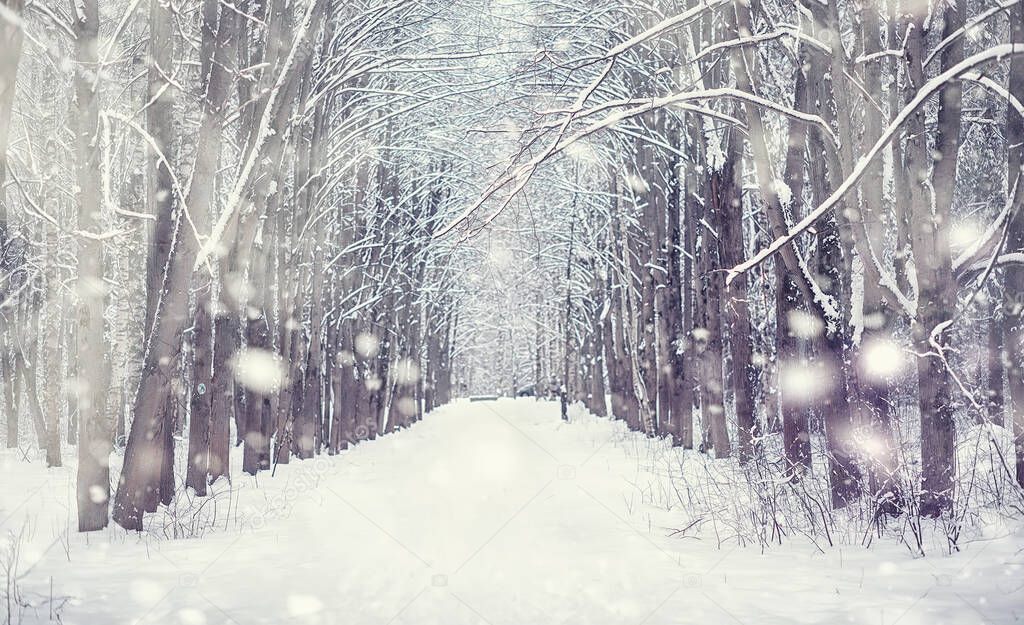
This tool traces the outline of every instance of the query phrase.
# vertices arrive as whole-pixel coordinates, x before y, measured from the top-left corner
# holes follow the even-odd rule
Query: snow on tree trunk
[[[101,212],[99,129],[99,70],[97,52],[99,9],[96,0],[85,0],[76,4],[73,19],[76,52],[75,93],[77,109],[76,162],[79,203],[79,264],[77,281],[79,361],[77,402],[79,410],[79,455],[77,485],[78,523],[80,531],[98,530],[107,526],[109,518],[109,456],[112,449],[112,424],[107,413],[108,368],[107,363],[104,316],[106,305],[107,286],[104,282],[104,245],[101,237],[104,227]]]

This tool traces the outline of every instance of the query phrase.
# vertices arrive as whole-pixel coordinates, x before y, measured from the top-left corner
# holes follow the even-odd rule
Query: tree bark
[[[699,274],[702,286],[701,305],[702,328],[695,330],[695,344],[701,360],[700,395],[702,422],[704,430],[704,450],[714,449],[716,458],[730,457],[731,453],[726,417],[724,394],[722,304],[725,280],[719,251],[723,220],[731,217],[730,210],[740,191],[734,177],[734,160],[740,154],[730,153],[720,169],[710,172],[705,191],[704,227],[701,234]]]
[[[234,412],[234,382],[230,374],[229,356],[234,353],[237,334],[236,317],[219,310],[214,321],[214,339],[212,361],[212,368],[209,392],[211,397],[210,434],[208,469],[209,479],[211,483],[222,477],[230,478],[230,422]]]
[[[147,286],[145,334],[151,333],[161,293],[175,233],[175,192],[172,169],[174,162],[174,108],[176,99],[176,87],[171,83],[175,75],[173,62],[174,18],[170,2],[166,0],[150,0],[149,25],[149,55],[148,80],[149,96],[146,111],[146,126],[153,145],[147,144],[147,171],[149,179],[147,205],[151,213],[156,218],[147,260]]]
[[[8,166],[7,151],[12,121],[12,111],[24,35],[23,24],[18,20],[14,20],[0,16],[0,247],[7,248],[10,237],[5,186]],[[17,447],[19,427],[18,408],[18,375],[11,360],[12,331],[13,319],[5,318],[0,323],[0,369],[3,375],[3,390],[6,419],[6,447],[11,448]],[[3,4],[13,17],[20,18],[24,7],[24,0],[2,0]],[[17,267],[3,265],[2,269],[6,275],[2,292],[7,291],[11,275]]]
[[[959,82],[952,82],[940,95],[933,169],[925,135],[925,113],[922,108],[912,118],[907,148],[908,165],[916,178],[911,185],[912,205],[917,212],[912,221],[911,244],[918,277],[919,293],[918,314],[912,329],[916,352],[929,355],[917,359],[921,432],[922,480],[921,485],[921,514],[938,517],[951,509],[955,473],[954,458],[954,406],[947,363],[935,353],[945,347],[944,332],[956,309],[956,291],[951,268],[952,263],[949,230],[952,219],[953,190],[960,139],[961,96],[962,88]],[[924,34],[919,27],[909,34],[906,48],[911,81],[918,89],[924,82],[922,55],[924,51]],[[944,50],[939,58],[941,71],[947,70],[963,58],[962,38]],[[959,0],[957,7],[945,7],[945,29],[950,33],[963,23],[963,0]],[[936,212],[930,210],[932,203],[928,188],[929,171]],[[914,25],[920,27],[922,18],[917,18]]]
[[[189,302],[188,292],[194,265],[199,251],[199,246],[180,213],[176,220],[175,246],[170,259],[161,299],[147,347],[142,376],[133,407],[134,418],[125,454],[125,461],[114,504],[114,519],[126,529],[142,530],[142,512],[154,510],[160,497],[160,479],[166,452],[163,442],[167,429],[174,426],[168,419],[167,406],[181,336],[187,323]],[[205,91],[202,120],[199,131],[196,167],[186,203],[192,215],[208,214],[213,201],[218,160],[223,132],[223,115],[230,82],[230,50],[233,44],[238,16],[235,11],[221,8],[217,0],[203,0],[203,49],[212,49],[208,70],[204,75]]]
[[[92,531],[107,527],[110,489],[109,476],[109,455],[112,449],[112,433],[107,413],[106,395],[109,383],[104,336],[104,315],[106,300],[106,286],[103,280],[103,244],[101,239],[82,236],[79,240],[79,272],[77,286],[79,302],[79,389],[78,396],[80,440],[77,488],[79,531]],[[79,206],[79,229],[89,233],[102,233],[99,146],[99,121],[97,40],[99,27],[99,10],[97,0],[80,0],[72,4],[73,25],[77,66],[74,79],[77,110],[76,146],[76,165]]]
[[[0,17],[0,245],[7,246],[10,233],[8,225],[7,205],[5,187],[8,168],[7,152],[11,130],[13,106],[16,90],[18,68],[21,60],[24,30],[21,18],[24,7],[24,0],[0,0],[5,9],[4,15]]]
[[[189,425],[188,458],[185,487],[192,487],[197,496],[205,496],[207,491],[207,483],[210,461],[211,433],[211,418],[213,402],[212,386],[213,382],[213,321],[211,312],[208,307],[209,298],[201,298],[195,312],[192,331],[193,374]]]
[[[1009,391],[1012,414],[1012,428],[1016,458],[1015,471],[1018,484],[1024,487],[1024,307],[1019,305],[1007,309],[1002,320],[1003,339],[1009,365]],[[1013,194],[1015,187],[1019,195],[1024,184],[1024,117],[1018,114],[1012,106],[1008,106],[1005,137],[1008,147],[1007,178],[1008,192]],[[1018,101],[1024,102],[1024,56],[1014,55],[1010,58],[1009,91]],[[1024,210],[1018,209],[1008,229],[1006,249],[1013,250],[1024,249]],[[1017,3],[1010,10],[1010,43],[1024,44],[1024,5]],[[1006,273],[1006,293],[1017,294],[1024,293],[1024,269],[1015,266]]]

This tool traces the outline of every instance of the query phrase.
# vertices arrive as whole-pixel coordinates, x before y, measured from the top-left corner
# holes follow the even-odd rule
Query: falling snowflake
[[[804,311],[792,310],[787,315],[787,321],[790,334],[796,337],[807,340],[820,336],[824,330],[824,322],[817,316]]]
[[[859,357],[859,362],[863,372],[868,378],[877,381],[883,381],[892,377],[897,374],[903,369],[905,361],[903,352],[895,342],[887,339],[874,339],[869,341],[862,347]]]
[[[367,333],[360,333],[355,340],[355,348],[357,353],[364,357],[369,358],[376,356],[379,350],[380,342],[375,335]]]
[[[402,359],[397,364],[395,368],[395,378],[398,384],[403,385],[412,385],[419,381],[420,374],[420,370],[417,363],[410,359]]]
[[[256,348],[247,348],[235,354],[230,363],[236,381],[246,388],[257,393],[268,394],[276,393],[283,385],[286,375],[284,365],[279,356],[267,350]]]

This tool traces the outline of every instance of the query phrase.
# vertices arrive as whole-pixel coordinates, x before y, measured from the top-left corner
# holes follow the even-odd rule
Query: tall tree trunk
[[[175,227],[174,207],[176,190],[173,183],[174,145],[174,109],[176,98],[176,87],[172,84],[175,74],[173,60],[174,20],[171,3],[166,0],[150,0],[149,17],[149,59],[148,76],[149,100],[146,109],[146,126],[153,143],[147,146],[148,195],[147,205],[155,220],[147,261],[146,278],[147,295],[146,304],[145,334],[152,330],[174,237]]]
[[[614,277],[618,274],[619,242],[618,221],[619,190],[614,168],[609,168],[609,182],[612,199],[610,210],[611,217],[609,235],[607,239],[607,253],[610,259],[607,269],[606,289],[610,303],[610,309],[606,324],[611,340],[608,341],[607,349],[610,355],[608,363],[609,377],[609,389],[611,397],[611,413],[613,418],[623,419],[631,428],[630,413],[623,378],[625,352],[622,342],[622,318],[621,293],[623,288]]]
[[[40,361],[48,364],[39,372],[43,377],[44,388],[58,388],[67,375],[60,368],[62,347],[61,342],[65,328],[68,324],[67,316],[69,311],[67,304],[69,297],[65,289],[57,289],[60,270],[52,260],[48,264],[48,291],[51,295],[50,304],[45,307],[45,313],[39,316],[41,343],[35,364],[37,368]],[[46,419],[46,438],[45,447],[48,466],[62,466],[61,446],[63,394],[50,392],[40,399]],[[48,233],[48,249],[51,254],[57,250],[60,234],[54,229]],[[55,254],[51,258],[57,258]]]
[[[239,425],[243,432],[243,471],[251,475],[270,468],[271,433],[273,416],[271,408],[271,394],[264,388],[245,387],[244,392],[245,398],[245,413]],[[239,362],[253,361],[262,356],[254,356],[253,353],[269,353],[271,346],[271,332],[266,312],[261,312],[246,320],[246,346],[238,354]]]
[[[12,122],[12,113],[16,87],[18,67],[21,59],[24,34],[23,24],[21,17],[24,6],[24,0],[2,0],[0,3],[5,7],[0,18],[0,245],[6,246],[8,237],[7,204],[5,195],[2,191],[7,174],[8,165],[7,152]]]
[[[607,417],[607,401],[606,397],[604,364],[606,359],[606,341],[607,337],[605,319],[611,311],[607,307],[602,307],[595,311],[591,328],[592,343],[589,355],[590,361],[589,370],[591,378],[590,401],[589,409],[595,416]],[[606,302],[603,297],[604,287],[595,267],[592,271],[593,278],[592,289],[594,301],[600,303]]]
[[[702,423],[704,430],[704,447],[714,449],[716,458],[728,457],[731,453],[726,417],[724,396],[722,302],[725,287],[718,241],[721,235],[723,220],[732,217],[729,213],[734,200],[738,198],[739,189],[734,178],[734,159],[739,158],[740,154],[728,154],[722,168],[710,173],[705,189],[704,227],[701,235],[699,276],[702,281],[701,310],[702,327],[694,332],[696,344],[701,362],[701,377],[700,394]]]
[[[570,217],[570,223],[568,249],[566,257],[565,289],[566,287],[564,313],[563,360],[563,368],[561,384],[560,403],[561,417],[563,421],[568,421],[569,387],[572,311],[572,289],[571,282],[572,276],[574,239],[576,223],[575,211],[576,207],[575,195],[574,193],[573,212]]]
[[[820,223],[816,239],[815,269],[823,284],[822,288],[839,306],[838,315],[824,318],[821,331],[815,333],[809,342],[815,354],[814,365],[815,382],[818,388],[814,398],[821,415],[825,436],[831,498],[834,507],[844,507],[860,493],[860,474],[853,455],[853,424],[850,404],[857,399],[857,388],[851,382],[846,364],[846,341],[852,313],[851,280],[852,265],[849,224],[841,217],[823,219]],[[809,137],[810,165],[810,183],[814,203],[821,203],[828,194],[827,185],[830,175],[839,181],[842,177],[837,158],[828,159],[822,133],[814,128]]]
[[[666,232],[670,172],[662,148],[647,141],[640,141],[638,145],[638,176],[642,177],[646,186],[640,224],[642,236],[637,239],[637,258],[640,262],[639,271],[641,276],[639,333],[638,342],[640,348],[638,358],[642,384],[644,411],[650,414],[653,421],[653,430],[650,435],[666,435],[669,417],[668,402],[660,402],[664,391],[669,391],[663,353],[667,354],[660,310],[666,280],[667,262],[663,249]],[[665,116],[657,111],[645,122],[654,134],[663,135],[665,128]]]
[[[996,425],[1011,427],[1011,423],[1005,421],[1006,399],[1005,395],[1006,381],[1006,369],[1003,358],[1004,342],[1004,315],[999,311],[1003,307],[1001,302],[993,298],[989,307],[991,318],[986,331],[988,349],[987,360],[987,375],[985,397],[986,413],[979,416],[979,423],[986,421]]]
[[[1012,426],[1016,459],[1015,471],[1018,484],[1024,487],[1024,367],[1024,307],[1018,305],[1004,314],[1002,322],[1003,340],[1006,347],[1007,361],[1010,365],[1009,387],[1012,415]],[[1012,106],[1008,106],[1005,137],[1008,147],[1007,180],[1009,193],[1021,193],[1024,186],[1024,119]],[[1024,102],[1024,56],[1018,54],[1010,57],[1009,92],[1020,102]],[[1006,245],[1007,250],[1024,250],[1024,210],[1020,210],[1018,205],[1018,209],[1010,225]],[[1024,45],[1024,5],[1017,3],[1010,10],[1010,43]],[[1006,292],[1013,294],[1024,293],[1024,268],[1015,266],[1008,271],[1006,277]]]
[[[11,129],[13,104],[16,88],[18,66],[21,58],[24,33],[21,17],[24,0],[2,0],[5,10],[0,17],[0,249],[6,250],[10,237],[5,186],[8,166],[7,151]],[[11,448],[17,447],[19,426],[18,411],[18,376],[10,357],[11,347],[13,343],[11,329],[14,320],[12,315],[0,319],[0,371],[3,377],[3,395],[6,420],[6,447]],[[9,289],[10,275],[18,268],[5,263],[0,269],[5,274],[0,292],[5,292]]]
[[[234,410],[234,382],[230,372],[229,360],[234,351],[237,338],[236,316],[219,310],[214,321],[214,337],[211,378],[209,392],[211,399],[209,455],[208,464],[208,472],[211,483],[220,477],[229,477],[230,432],[230,423]]]
[[[250,254],[246,250],[239,266],[250,266],[250,279],[254,296],[252,300],[244,303],[245,348],[239,352],[237,361],[243,368],[264,358],[270,358],[273,353],[273,340],[272,315],[274,305],[271,286],[273,262],[272,245],[276,234],[271,218],[263,222],[262,244]],[[273,384],[250,384],[244,384],[245,404],[243,447],[243,471],[251,475],[271,468],[271,449],[275,426],[274,401],[280,389]],[[266,205],[259,201],[254,209],[260,215],[266,210]],[[266,200],[268,196],[260,195],[260,200]]]
[[[613,208],[611,224],[612,234],[610,238],[611,251],[615,256],[614,260],[615,270],[609,272],[609,276],[617,274],[618,279],[611,286],[613,311],[615,322],[615,381],[612,391],[612,409],[615,416],[622,418],[630,429],[635,430],[641,429],[639,403],[635,395],[632,377],[632,362],[629,357],[628,337],[629,333],[626,301],[628,291],[632,289],[631,272],[629,265],[624,263],[624,259],[628,254],[622,250],[626,245],[622,232],[620,219],[616,214],[617,205]],[[617,194],[617,185],[613,187]]]
[[[19,415],[20,393],[19,380],[20,376],[15,364],[11,342],[11,333],[9,327],[0,327],[0,367],[3,377],[3,406],[6,419],[6,448],[16,448],[19,444]]]
[[[737,423],[737,438],[740,464],[745,463],[754,457],[756,440],[759,434],[754,401],[754,388],[757,378],[757,372],[752,362],[752,339],[748,306],[747,280],[745,274],[741,274],[725,287],[724,296],[721,303],[723,316],[729,329],[729,344],[731,359],[731,379]],[[722,266],[727,268],[739,264],[746,257],[743,230],[743,207],[742,196],[737,182],[735,196],[729,201],[727,213],[717,220],[721,227],[718,240],[719,255]],[[737,130],[730,130],[729,153],[739,156],[742,152],[742,142]],[[734,179],[742,179],[742,173],[731,173]],[[737,162],[733,166],[739,167]]]
[[[114,506],[114,520],[127,529],[142,530],[142,512],[154,510],[160,497],[160,477],[164,467],[166,449],[163,442],[167,429],[174,426],[168,418],[167,406],[182,334],[189,315],[189,285],[200,246],[180,214],[176,220],[175,241],[159,306],[154,317],[154,328],[148,341],[142,376],[133,407],[134,419],[125,454],[125,460]],[[208,53],[205,57],[203,112],[198,137],[197,159],[187,201],[191,215],[209,214],[214,196],[217,167],[223,131],[223,112],[230,82],[231,51],[236,31],[237,11],[222,7],[216,0],[203,0],[203,47]]]
[[[672,445],[679,446],[682,442],[682,420],[690,418],[691,406],[682,406],[682,386],[689,382],[685,375],[684,354],[680,354],[678,348],[685,335],[683,317],[681,280],[683,280],[681,222],[684,190],[679,170],[682,161],[674,155],[669,162],[667,193],[668,197],[664,244],[666,248],[667,273],[660,312],[661,321],[659,334],[663,345],[663,363],[660,370],[665,379],[664,409],[670,422],[669,429]],[[669,130],[671,145],[680,145],[680,126],[672,121]]]
[[[935,353],[945,347],[945,334],[956,307],[956,289],[953,281],[949,231],[952,218],[952,205],[960,139],[962,83],[955,81],[946,86],[940,96],[934,154],[928,149],[925,132],[925,112],[921,108],[912,118],[908,143],[908,164],[918,176],[911,186],[912,205],[918,213],[913,217],[911,242],[919,286],[918,314],[912,329],[916,352],[927,355],[917,360],[921,428],[922,481],[921,486],[921,513],[926,516],[939,516],[951,508],[955,473],[954,458],[954,410],[950,376],[946,363]],[[920,88],[925,79],[922,62],[925,41],[919,17],[914,24],[917,28],[909,34],[906,46],[910,77],[915,87]],[[961,37],[941,52],[940,71],[946,71],[964,57]],[[944,5],[945,29],[950,34],[963,24],[963,0],[956,6]],[[929,173],[934,196],[935,213],[931,212],[932,203],[928,187]]]
[[[20,376],[25,385],[26,402],[32,417],[37,436],[39,447],[45,450],[47,467],[61,467],[60,432],[59,412],[44,411],[42,400],[39,395],[37,388],[36,378],[38,374],[39,350],[37,339],[33,338],[31,342],[24,344],[15,357],[17,366],[20,371]]]
[[[681,331],[678,336],[682,346],[677,348],[679,364],[675,386],[677,396],[673,410],[679,413],[679,421],[678,428],[681,446],[685,449],[694,449],[694,427],[693,416],[699,368],[694,341],[694,325],[697,312],[697,285],[694,278],[694,261],[697,256],[695,228],[686,227],[682,235],[682,255],[681,292],[682,302]],[[695,224],[700,211],[697,205],[700,198],[697,172],[692,168],[688,168],[686,175],[682,202],[685,220]],[[688,131],[694,132],[696,124],[688,123]]]
[[[796,304],[796,292],[802,295],[810,314],[824,321],[828,315],[813,295],[809,277],[803,273],[796,248],[791,243],[782,249],[780,260],[783,266],[778,268],[777,319],[777,361],[780,401],[783,417],[783,437],[788,462],[795,476],[811,467],[809,420],[809,406],[800,399],[800,389],[788,389],[784,382],[787,367],[800,367],[797,335],[789,322],[799,314]],[[744,106],[750,129],[749,135],[758,183],[773,236],[782,236],[788,229],[785,209],[777,191],[761,113],[752,103]],[[807,134],[804,125],[790,122],[784,182],[790,187],[794,208],[801,200],[804,170],[803,159]],[[799,49],[794,98],[796,108],[806,110],[810,106],[809,89],[806,73],[807,53],[802,45]],[[733,68],[740,88],[754,93],[750,67],[754,61],[738,48],[733,57]],[[750,6],[738,1],[735,5],[736,26],[741,36],[749,36],[753,30]],[[812,182],[824,185],[821,156],[813,149],[810,161],[818,170],[816,177],[812,172]],[[787,397],[787,391],[795,391],[798,397]]]
[[[880,285],[862,269],[863,295],[859,347],[850,350],[854,366],[851,371],[858,397],[854,398],[855,426],[865,431],[871,444],[867,448],[857,440],[859,455],[867,461],[863,463],[870,474],[871,493],[881,510],[894,514],[902,508],[897,472],[898,468],[892,423],[894,416],[889,389],[894,381],[888,375],[867,369],[857,356],[864,354],[864,347],[875,350],[879,345],[892,345],[895,315]],[[884,192],[886,183],[883,163],[877,160],[869,168],[860,189],[862,200],[861,212],[866,245],[860,247],[878,256],[881,263],[886,243],[888,226],[894,225],[894,216],[886,210]],[[878,11],[868,7],[862,11],[864,55],[881,53],[881,26]],[[872,110],[876,103],[865,94],[860,100],[864,115],[864,133],[862,149],[879,138],[887,120]],[[864,84],[869,94],[883,94],[881,63],[871,63],[864,66]],[[861,263],[875,263],[873,258],[861,258]],[[850,345],[857,345],[858,337],[854,335]]]
[[[213,344],[213,318],[208,306],[209,296],[200,297],[194,317],[192,333],[193,374],[189,425],[188,456],[186,479],[185,486],[193,488],[197,496],[205,496],[207,491],[207,483],[210,461],[211,431],[211,417],[213,402],[212,384]],[[208,291],[213,286],[207,285],[202,288]]]
[[[103,280],[103,244],[100,238],[81,236],[79,240],[79,273],[77,287],[79,302],[79,389],[78,396],[80,440],[77,485],[77,496],[80,532],[103,529],[108,524],[109,494],[109,455],[112,449],[112,434],[107,413],[106,395],[109,384],[104,335],[104,314],[107,288]],[[75,94],[77,107],[76,156],[80,230],[98,235],[104,230],[100,217],[101,210],[98,83],[100,70],[97,57],[97,42],[99,26],[99,8],[96,0],[80,0],[71,4],[76,55]]]

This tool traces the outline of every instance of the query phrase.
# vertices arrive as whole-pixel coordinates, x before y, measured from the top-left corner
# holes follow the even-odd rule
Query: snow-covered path
[[[984,558],[987,542],[954,557],[909,558],[904,548],[879,543],[868,552],[855,546],[817,552],[796,542],[762,556],[756,548],[718,547],[712,540],[670,538],[673,511],[643,505],[644,493],[654,487],[637,451],[650,443],[622,431],[619,424],[579,415],[571,425],[560,422],[556,404],[525,399],[458,403],[438,410],[405,432],[362,444],[338,457],[294,463],[254,483],[236,479],[229,516],[227,493],[216,501],[224,521],[199,537],[176,539],[138,538],[113,529],[86,541],[72,532],[70,541],[24,557],[41,559],[22,583],[28,593],[46,594],[51,576],[55,594],[73,598],[63,611],[63,623],[215,623],[462,624],[518,625],[584,623],[632,625],[670,623],[807,623],[844,622],[881,624],[1013,622],[1013,612],[1022,619],[1021,568],[1006,561],[1007,544],[991,550],[1005,556]],[[35,541],[46,545],[48,528],[36,518]]]

